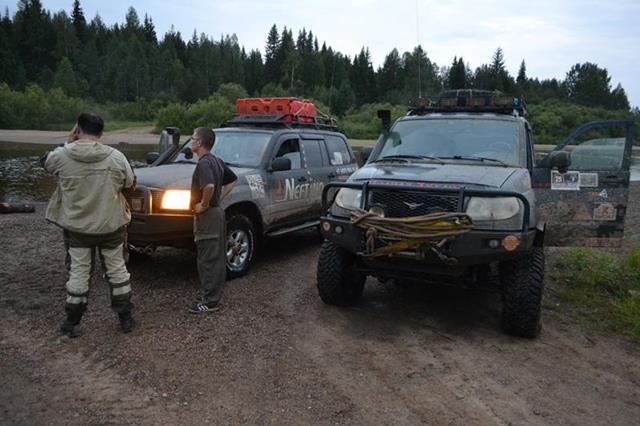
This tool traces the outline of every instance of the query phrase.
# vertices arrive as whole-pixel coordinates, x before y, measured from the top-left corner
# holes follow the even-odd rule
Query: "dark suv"
[[[632,121],[594,121],[576,130],[536,164],[532,131],[519,98],[505,98],[498,93],[482,91],[453,91],[442,94],[438,101],[413,108],[389,129],[388,112],[379,112],[386,130],[372,150],[363,153],[369,160],[345,183],[329,184],[322,195],[326,213],[321,220],[325,239],[318,262],[317,285],[321,299],[327,304],[352,305],[360,298],[367,275],[381,280],[446,281],[471,281],[485,286],[491,271],[498,272],[503,302],[503,328],[510,334],[533,337],[539,333],[544,269],[544,245],[617,245],[621,244],[628,192],[630,155],[634,129]],[[381,217],[400,218],[441,213],[466,213],[472,222],[471,230],[456,237],[438,239],[412,248],[379,255],[375,250],[398,243],[400,239],[354,223],[354,212],[369,212]]]
[[[258,241],[261,237],[280,235],[318,225],[321,212],[322,187],[335,180],[345,180],[358,168],[347,138],[331,125],[312,123],[303,124],[279,121],[272,118],[243,117],[229,122],[226,127],[213,129],[217,138],[212,153],[223,159],[238,176],[238,184],[222,203],[226,213],[227,229],[227,270],[229,279],[247,273]],[[197,160],[192,153],[190,140],[180,141],[179,129],[170,128],[162,132],[160,154],[151,153],[147,160],[151,163],[151,167],[136,169],[137,190],[127,196],[133,215],[128,234],[128,242],[134,253],[152,254],[157,246],[193,247],[193,219],[189,199],[191,179]]]

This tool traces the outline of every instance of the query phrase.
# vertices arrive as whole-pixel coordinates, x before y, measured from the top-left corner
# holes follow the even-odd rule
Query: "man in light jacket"
[[[67,143],[48,154],[44,162],[44,169],[57,176],[57,187],[48,205],[46,219],[62,228],[65,242],[70,260],[69,278],[66,284],[67,295],[65,309],[67,316],[60,328],[63,334],[73,337],[87,306],[90,279],[97,253],[102,261],[111,290],[111,306],[118,315],[122,332],[130,332],[133,326],[130,279],[123,255],[126,228],[131,218],[127,203],[121,191],[134,187],[135,176],[125,156],[119,151],[100,142],[104,126],[102,118],[92,113],[83,113],[79,117]]]

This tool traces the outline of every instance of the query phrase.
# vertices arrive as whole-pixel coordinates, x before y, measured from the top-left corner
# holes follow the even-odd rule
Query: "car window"
[[[444,119],[435,119],[407,120],[398,122],[384,140],[382,149],[378,158],[394,155],[431,156],[447,158],[459,157],[478,157],[494,159],[510,165],[521,166],[526,165],[519,135],[519,126],[517,122],[512,121],[485,119]]]
[[[289,158],[291,161],[291,169],[300,169],[302,166],[301,156],[299,142],[297,139],[290,139],[282,142],[274,158]]]
[[[335,136],[326,136],[325,139],[329,157],[330,164],[336,166],[346,164],[351,164],[355,162],[353,158],[351,157],[346,141],[339,137]]]
[[[215,131],[216,137],[212,153],[223,160],[227,164],[241,167],[254,168],[259,166],[272,135],[271,133],[257,132]],[[197,163],[199,157],[192,155],[188,155],[191,148],[191,142],[187,142],[171,162],[188,162]]]
[[[316,167],[322,167],[323,165],[320,145],[321,141],[319,140],[303,140],[302,143],[305,159],[307,167],[313,168]]]

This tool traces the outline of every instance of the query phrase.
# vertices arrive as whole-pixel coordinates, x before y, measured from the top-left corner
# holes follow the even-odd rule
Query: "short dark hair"
[[[77,122],[78,126],[83,133],[95,136],[98,136],[102,134],[104,127],[104,123],[102,118],[98,115],[94,113],[81,113],[78,117]]]
[[[200,139],[205,149],[210,150],[212,149],[215,142],[215,134],[211,128],[203,127],[199,127],[194,130],[194,134]]]

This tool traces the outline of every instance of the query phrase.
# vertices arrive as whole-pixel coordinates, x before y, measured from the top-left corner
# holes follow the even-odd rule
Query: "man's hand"
[[[68,136],[68,140],[66,140],[70,143],[75,141],[79,139],[79,129],[77,123],[76,123],[72,129]]]
[[[208,205],[204,205],[200,202],[194,206],[194,211],[196,214],[200,214],[206,211],[209,207]]]

